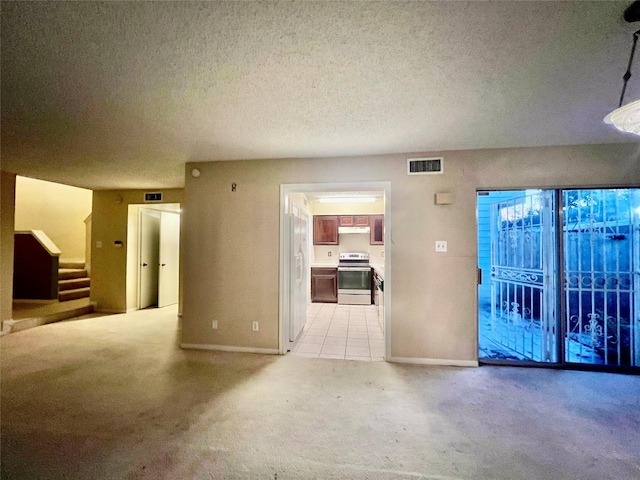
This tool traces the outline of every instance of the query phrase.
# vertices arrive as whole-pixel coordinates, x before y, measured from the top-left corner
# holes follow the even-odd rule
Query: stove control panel
[[[340,253],[339,256],[339,260],[369,260],[369,253],[345,252],[347,253]]]

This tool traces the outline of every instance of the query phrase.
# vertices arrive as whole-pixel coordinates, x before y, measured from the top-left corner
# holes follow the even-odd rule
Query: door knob
[[[163,266],[163,267],[167,265],[164,263],[162,263],[161,266]]]
[[[147,263],[143,263],[142,266],[144,267],[148,265]]]

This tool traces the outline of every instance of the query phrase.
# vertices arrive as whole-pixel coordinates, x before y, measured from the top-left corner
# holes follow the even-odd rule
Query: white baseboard
[[[233,352],[246,353],[271,354],[279,354],[278,349],[259,348],[225,345],[203,344],[199,344],[181,343],[180,347],[183,349],[188,349],[209,350]]]
[[[423,365],[455,366],[460,367],[478,367],[479,365],[478,361],[468,360],[442,359],[437,359],[413,357],[392,357],[387,361],[394,363],[418,364]]]

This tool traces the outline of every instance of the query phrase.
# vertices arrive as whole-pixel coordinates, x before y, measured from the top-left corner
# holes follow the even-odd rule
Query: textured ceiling
[[[601,119],[617,105],[634,33],[640,25],[623,22],[623,12],[631,1],[619,2],[305,2],[1,2],[2,169],[24,175],[89,188],[182,187],[185,161],[334,156],[503,147],[628,142],[636,140],[605,125]],[[627,100],[640,98],[640,60],[627,90]]]

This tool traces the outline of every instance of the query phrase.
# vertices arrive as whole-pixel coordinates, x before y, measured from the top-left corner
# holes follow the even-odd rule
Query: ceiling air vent
[[[148,192],[150,193],[145,193],[144,196],[145,202],[162,202],[162,192]]]
[[[407,159],[407,174],[410,175],[443,174],[443,157],[435,157],[433,158],[411,158]]]

